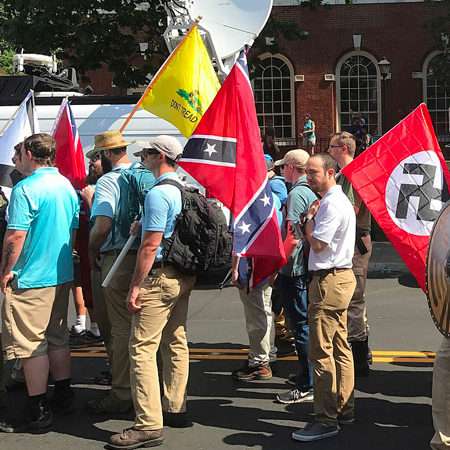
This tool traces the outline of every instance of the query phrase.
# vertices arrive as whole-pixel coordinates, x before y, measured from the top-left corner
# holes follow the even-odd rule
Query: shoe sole
[[[163,444],[164,440],[164,438],[157,438],[159,439],[154,439],[150,441],[143,442],[136,444],[132,444],[127,446],[121,445],[115,445],[110,443],[105,445],[105,448],[110,449],[116,450],[125,449],[130,450],[140,448],[149,448],[158,446]]]
[[[290,400],[288,401],[280,399],[277,395],[276,399],[277,401],[278,402],[282,404],[294,404],[306,402],[313,402],[314,398],[313,396],[307,396],[294,401]]]
[[[338,435],[339,431],[340,430],[335,430],[337,431],[334,431],[314,436],[306,436],[298,435],[294,432],[291,436],[293,440],[299,441],[302,442],[310,442],[320,440]]]

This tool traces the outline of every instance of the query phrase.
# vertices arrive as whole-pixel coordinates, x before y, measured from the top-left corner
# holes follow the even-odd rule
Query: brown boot
[[[137,430],[133,428],[124,429],[122,433],[113,435],[110,438],[110,442],[107,446],[108,448],[117,449],[134,449],[142,447],[152,447],[161,445],[164,440],[162,432],[162,429],[156,430]]]

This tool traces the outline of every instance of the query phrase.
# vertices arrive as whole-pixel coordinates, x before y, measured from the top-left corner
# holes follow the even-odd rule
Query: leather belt
[[[347,271],[348,270],[352,270],[349,268],[331,268],[327,269],[322,269],[314,271],[310,271],[310,274],[313,276],[325,276],[331,273],[335,274],[339,272]]]

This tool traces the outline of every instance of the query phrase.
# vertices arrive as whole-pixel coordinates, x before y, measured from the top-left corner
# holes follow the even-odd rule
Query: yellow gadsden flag
[[[202,116],[213,100],[220,87],[219,81],[213,67],[197,26],[195,25],[175,49],[157,73],[141,99],[141,107],[150,112],[170,122],[179,129],[186,138],[192,135]]]

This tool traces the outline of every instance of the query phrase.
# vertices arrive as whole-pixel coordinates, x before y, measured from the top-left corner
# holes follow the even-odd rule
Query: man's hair
[[[41,164],[51,165],[55,158],[56,147],[56,143],[54,139],[51,135],[44,133],[38,133],[32,135],[24,140],[24,144],[25,150],[30,151],[34,160]]]
[[[330,169],[333,169],[336,173],[337,171],[337,164],[336,162],[329,154],[325,153],[317,153],[310,157],[311,158],[317,158],[321,160],[322,164],[322,166],[325,172]]]
[[[351,133],[344,131],[342,132],[338,132],[331,135],[330,139],[335,138],[337,138],[338,145],[347,146],[350,156],[353,158],[355,154],[356,148],[356,142],[355,138]]]

